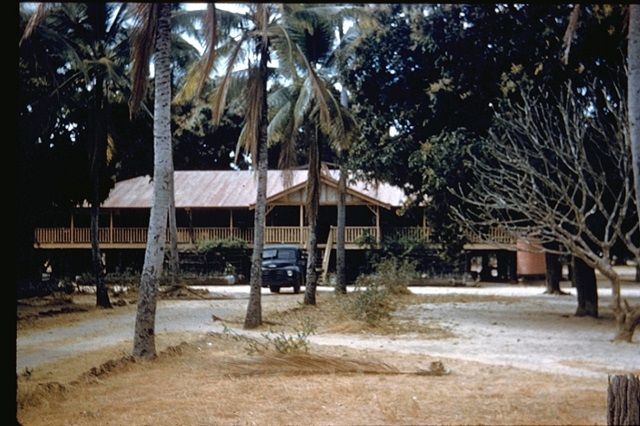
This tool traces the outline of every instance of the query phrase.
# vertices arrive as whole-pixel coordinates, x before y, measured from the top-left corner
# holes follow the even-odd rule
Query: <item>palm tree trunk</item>
[[[346,259],[345,238],[346,216],[346,188],[347,172],[346,167],[343,163],[344,159],[341,159],[340,166],[340,173],[338,185],[338,190],[337,221],[336,248],[336,293],[341,294],[346,294],[346,288],[347,284],[346,279]]]
[[[156,355],[155,340],[155,317],[158,286],[162,273],[166,235],[167,217],[171,196],[171,129],[170,112],[171,90],[170,45],[170,4],[163,3],[159,6],[155,50],[155,88],[154,111],[154,165],[153,198],[150,216],[147,245],[139,292],[134,337],[133,355],[137,357],[152,358]]]
[[[629,4],[628,66],[628,111],[630,126],[630,133],[632,160],[638,219],[640,222],[640,4]]]
[[[268,46],[263,42],[260,54],[259,76],[262,85],[261,96],[261,113],[257,149],[258,154],[257,165],[258,176],[255,214],[254,219],[254,244],[252,256],[250,276],[250,293],[248,306],[244,324],[244,329],[252,329],[262,325],[261,302],[262,272],[262,256],[264,245],[264,233],[266,214],[266,195],[268,162],[267,149],[267,128],[268,124],[267,107],[267,66],[269,55]]]
[[[177,276],[179,272],[179,259],[177,235],[176,208],[175,205],[175,191],[173,167],[173,161],[172,159],[171,164],[170,196],[171,196],[168,215],[169,223],[169,236],[170,240],[168,258],[168,267],[169,277],[172,285],[176,287],[177,281]]]
[[[304,304],[309,305],[316,305],[316,299],[317,276],[316,269],[317,243],[317,222],[319,203],[320,181],[320,172],[319,143],[317,131],[317,126],[315,126],[315,131],[309,132],[309,168],[307,184],[307,215],[309,231],[309,237],[307,243],[307,265],[305,289]]]
[[[92,265],[96,286],[96,306],[104,308],[112,308],[104,279],[102,259],[99,244],[99,223],[100,197],[100,179],[106,158],[106,145],[107,133],[104,121],[104,106],[105,100],[103,90],[104,81],[102,75],[97,75],[94,96],[92,133],[91,138],[90,152],[91,196],[91,223],[90,232],[92,259]]]
[[[338,190],[339,194],[337,208],[337,224],[336,247],[336,293],[341,294],[346,294],[346,259],[345,238],[346,216],[346,193],[347,169],[345,164],[346,160],[346,155],[343,150],[340,154],[340,173],[338,185]],[[340,100],[342,106],[348,107],[348,99],[346,90],[343,85],[341,92]]]
[[[91,211],[90,237],[91,243],[92,266],[96,287],[96,306],[104,308],[112,308],[104,279],[102,258],[99,245],[99,223],[100,197],[100,182],[106,160],[107,135],[106,118],[108,105],[104,92],[104,74],[97,73],[93,95],[89,127],[91,131],[90,140],[88,147],[88,154],[90,165],[91,195]],[[97,49],[96,55],[102,54],[101,50],[105,35],[105,24],[107,16],[106,4],[87,4],[88,19],[91,25],[94,44],[93,49]]]

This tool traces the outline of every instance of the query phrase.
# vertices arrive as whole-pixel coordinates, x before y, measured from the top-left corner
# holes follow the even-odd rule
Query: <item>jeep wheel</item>
[[[270,286],[269,289],[270,287],[270,292],[273,293],[279,293],[280,291],[280,287],[276,286]]]
[[[303,279],[300,275],[298,279],[293,285],[293,290],[294,294],[298,294],[300,291],[301,286],[303,283]]]

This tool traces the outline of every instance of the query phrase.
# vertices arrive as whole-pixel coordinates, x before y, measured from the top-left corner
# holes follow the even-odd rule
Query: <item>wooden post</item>
[[[229,212],[229,220],[230,236],[233,237],[234,237],[234,228],[233,213],[233,209],[230,209]]]
[[[421,236],[423,240],[426,240],[426,234],[427,236],[426,229],[426,210],[423,206],[422,211],[422,227]]]
[[[300,243],[303,244],[305,243],[303,236],[304,236],[304,210],[303,205],[299,205],[299,217],[300,239]]]
[[[376,233],[377,233],[376,238],[376,242],[379,246],[381,238],[380,221],[380,213],[379,206],[376,205],[375,213],[376,219]]]
[[[112,243],[113,243],[113,213],[114,212],[110,211],[110,215],[109,232],[109,242]]]
[[[333,241],[333,227],[331,227],[328,235],[328,239],[326,244],[322,262],[322,270],[321,281],[327,285],[327,277],[330,259],[332,249]]]
[[[192,209],[188,208],[190,209],[186,209],[188,213],[189,224],[189,228],[190,240],[193,245],[195,243],[194,238],[193,224],[192,217]]]
[[[607,425],[619,425],[623,426],[636,425],[640,425],[640,381],[639,377],[631,374],[619,375],[608,376],[607,420]]]
[[[74,243],[74,217],[73,212],[72,210],[70,217],[70,242],[73,243]]]

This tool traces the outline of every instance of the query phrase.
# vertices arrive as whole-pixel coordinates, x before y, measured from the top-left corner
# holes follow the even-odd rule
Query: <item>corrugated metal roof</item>
[[[174,171],[174,177],[176,208],[201,208],[205,207],[238,208],[246,208],[255,203],[257,180],[257,174],[251,171]],[[143,176],[117,182],[102,206],[106,208],[149,208],[151,204],[153,186],[149,176]],[[362,182],[349,184],[349,188],[375,199],[381,203],[393,206],[400,206],[405,198],[403,191],[397,187],[382,183],[376,186],[370,183]],[[279,170],[269,170],[267,181],[267,198],[271,197],[285,190],[283,172]],[[291,186],[304,182],[307,176],[307,170],[293,170],[291,174]],[[328,171],[334,180],[338,179],[338,170]]]

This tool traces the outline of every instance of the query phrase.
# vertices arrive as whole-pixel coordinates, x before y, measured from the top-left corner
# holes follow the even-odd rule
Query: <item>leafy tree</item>
[[[27,22],[20,45],[36,42],[33,38],[49,47],[45,52],[45,56],[56,56],[66,59],[62,67],[66,79],[58,84],[54,91],[68,89],[81,95],[70,98],[80,102],[68,108],[86,108],[88,113],[79,124],[67,121],[67,125],[81,126],[85,136],[91,186],[89,198],[91,202],[91,239],[93,268],[96,285],[96,304],[107,309],[111,306],[104,280],[98,237],[99,206],[105,195],[101,182],[113,147],[110,117],[111,104],[122,100],[122,89],[127,86],[123,76],[124,58],[128,48],[126,36],[121,25],[126,16],[126,5],[111,6],[90,3],[86,4],[62,4],[54,8],[40,4]]]
[[[410,6],[393,5],[376,13],[381,25],[366,36],[356,49],[355,59],[350,62],[345,76],[349,90],[356,95],[352,107],[362,123],[363,134],[353,149],[353,167],[373,178],[378,177],[407,188],[408,195],[418,203],[428,199],[426,210],[429,222],[434,228],[434,237],[452,250],[447,255],[452,258],[464,242],[461,231],[450,218],[451,208],[460,202],[448,191],[451,186],[464,185],[471,180],[470,159],[464,152],[485,135],[493,120],[493,105],[504,96],[512,96],[520,80],[527,79],[556,91],[568,79],[573,80],[575,90],[592,78],[618,83],[622,77],[616,67],[623,59],[620,49],[624,36],[616,24],[622,20],[621,9],[613,8],[607,12],[597,6],[587,8],[586,17],[593,25],[580,27],[581,34],[566,65],[558,59],[562,49],[562,39],[571,5],[444,5]]]

